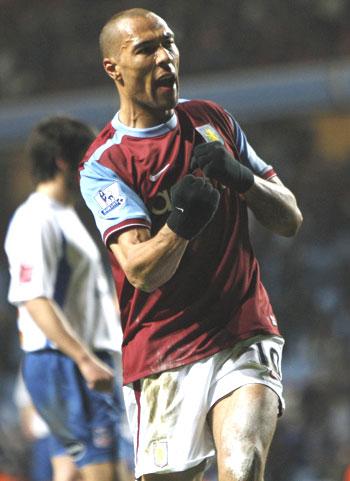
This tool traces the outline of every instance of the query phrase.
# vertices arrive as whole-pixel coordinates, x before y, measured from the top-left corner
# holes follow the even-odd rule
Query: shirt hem
[[[283,337],[279,331],[273,331],[259,330],[257,331],[251,332],[243,334],[231,341],[221,346],[216,346],[204,353],[199,354],[192,356],[186,360],[182,360],[171,362],[164,366],[158,369],[147,369],[143,371],[135,376],[123,377],[123,385],[127,385],[144,378],[149,376],[154,375],[194,363],[211,356],[219,352],[232,347],[239,342],[262,335],[271,336],[281,337],[283,340]]]

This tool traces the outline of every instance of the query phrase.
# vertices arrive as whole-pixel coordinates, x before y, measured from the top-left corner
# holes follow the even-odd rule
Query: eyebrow
[[[151,46],[157,43],[161,40],[175,39],[174,38],[174,34],[170,32],[168,32],[150,40],[148,40],[142,41],[133,45],[133,50],[138,50],[136,49],[143,48],[149,46]]]

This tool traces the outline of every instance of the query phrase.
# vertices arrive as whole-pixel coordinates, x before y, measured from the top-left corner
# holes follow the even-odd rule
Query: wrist
[[[79,349],[76,353],[74,353],[73,359],[75,363],[79,366],[86,363],[91,361],[91,355],[87,350],[83,349]]]
[[[231,176],[231,181],[229,186],[239,193],[242,194],[246,193],[254,184],[255,181],[253,172],[248,168],[241,164],[238,165],[239,168],[238,171],[234,172],[234,175]]]
[[[243,192],[241,193],[244,195],[248,194],[250,191],[254,190],[254,186],[256,185],[255,179],[255,175],[253,173],[253,180],[252,182],[247,189]]]
[[[183,212],[175,208],[170,214],[167,220],[166,224],[169,229],[178,236],[188,241],[192,239],[195,234],[193,231],[193,222],[186,218]]]

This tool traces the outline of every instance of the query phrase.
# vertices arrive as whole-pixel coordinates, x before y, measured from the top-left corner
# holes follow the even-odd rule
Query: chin
[[[175,108],[178,102],[178,95],[174,96],[173,94],[172,96],[167,98],[160,102],[159,106],[165,109],[166,110],[170,110]]]

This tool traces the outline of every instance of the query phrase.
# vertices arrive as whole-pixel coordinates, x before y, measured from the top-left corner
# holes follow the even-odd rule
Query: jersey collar
[[[113,127],[118,133],[118,135],[125,135],[142,138],[156,137],[164,134],[175,128],[177,124],[177,117],[175,113],[172,116],[167,122],[151,127],[147,128],[134,128],[124,125],[119,119],[119,110],[114,117],[111,122]]]

